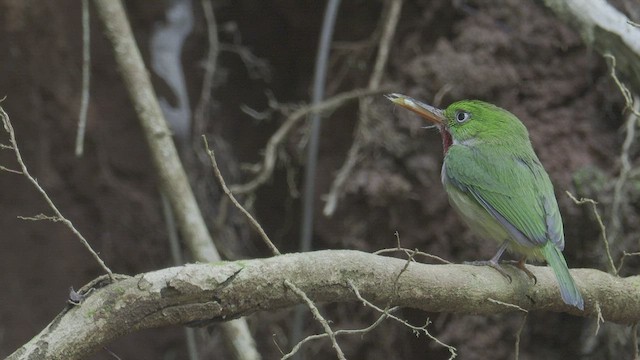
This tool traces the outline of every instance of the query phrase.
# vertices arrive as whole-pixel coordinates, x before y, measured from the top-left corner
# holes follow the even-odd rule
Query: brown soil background
[[[406,1],[383,82],[397,91],[431,102],[439,91],[448,86],[442,105],[461,98],[480,98],[513,111],[529,128],[534,146],[555,184],[566,227],[566,258],[571,267],[605,268],[605,258],[598,228],[589,209],[576,206],[564,195],[564,190],[598,199],[606,220],[610,209],[612,184],[619,171],[623,100],[600,56],[584,46],[579,36],[536,1],[413,1]],[[12,118],[26,163],[66,216],[70,218],[116,273],[133,274],[172,265],[161,204],[144,139],[96,17],[92,16],[92,83],[85,157],[76,159],[73,152],[81,90],[81,47],[80,2],[74,1],[39,2],[0,0],[0,96],[8,96],[2,105]],[[328,219],[321,214],[322,201],[353,140],[357,111],[356,103],[341,108],[323,122],[319,164],[314,248],[346,248],[370,251],[395,246],[394,231],[398,231],[405,247],[418,248],[456,262],[489,258],[497,247],[473,237],[451,210],[438,178],[442,155],[439,136],[406,111],[397,110],[381,96],[373,101],[377,122],[335,215]],[[220,39],[227,49],[242,44],[268,66],[261,72],[245,65],[235,51],[221,51],[206,131],[221,155],[228,182],[239,182],[250,178],[238,165],[258,161],[265,142],[282,121],[281,115],[259,122],[239,110],[242,104],[258,110],[267,109],[267,89],[283,104],[307,102],[324,2],[243,0],[216,3]],[[6,356],[41,330],[65,305],[69,286],[80,287],[101,272],[71,233],[60,224],[16,219],[48,211],[43,201],[22,176],[2,172],[0,182],[0,356]],[[594,337],[595,321],[552,313],[531,313],[522,334],[520,359],[630,359],[629,328],[616,325],[606,326]],[[336,27],[328,87],[329,94],[366,86],[375,56],[376,40],[371,38],[385,5],[378,1],[347,1],[342,4]],[[430,333],[459,349],[460,359],[511,359],[521,315],[469,316],[424,313],[407,309],[401,315],[417,325],[431,318]],[[299,127],[286,145],[287,162],[281,162],[273,180],[256,192],[254,212],[282,251],[295,251],[299,229],[300,202],[291,187],[301,189],[305,127]],[[388,322],[368,335],[343,338],[340,342],[349,359],[447,359],[449,352],[423,336],[418,337],[398,324]],[[187,357],[182,328],[145,331],[118,340],[108,348],[123,359],[181,359]],[[293,311],[254,315],[247,318],[265,359],[280,358],[274,339],[285,351]],[[185,47],[183,59],[193,108],[200,91],[207,44],[205,24],[196,1],[196,25]],[[214,231],[224,254],[232,258],[268,256],[268,252],[235,214],[224,231]],[[623,250],[638,251],[639,181],[630,179],[622,207],[622,235],[612,239],[615,260]],[[146,59],[152,25],[164,17],[161,2],[129,1],[127,5],[134,32]],[[207,165],[191,160],[188,165],[209,219],[215,218],[219,196]],[[358,304],[324,306],[335,328],[366,327],[376,315]],[[203,358],[227,358],[218,330],[212,327],[202,348]],[[304,349],[309,358],[336,358],[327,342],[317,342]],[[639,261],[630,258],[622,274],[638,273]],[[16,168],[11,153],[0,152],[1,165]],[[312,319],[306,320],[308,334],[322,331]],[[94,359],[111,359],[107,351],[100,351]],[[158,82],[159,93],[169,96],[167,88]],[[194,136],[194,148],[201,148],[199,136]],[[638,148],[633,146],[630,155],[635,160]]]

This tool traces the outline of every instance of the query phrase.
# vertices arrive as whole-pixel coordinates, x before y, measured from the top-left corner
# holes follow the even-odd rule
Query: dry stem
[[[55,214],[54,218],[61,222],[70,229],[75,236],[79,239],[82,244],[108,275],[111,280],[113,280],[113,273],[107,266],[97,253],[91,246],[81,233],[75,228],[71,221],[65,218],[42,187],[38,183],[37,181],[29,172],[26,165],[23,160],[16,140],[14,130],[8,115],[0,105],[0,117],[2,120],[5,131],[8,133],[11,146],[15,154],[16,159],[21,169],[21,173],[27,178],[42,196],[46,202]],[[43,215],[43,217],[32,218],[39,220],[52,218]]]
[[[314,304],[312,300],[301,290],[288,280],[284,280],[284,284],[303,300],[309,308],[312,313],[314,317],[322,326],[325,332],[329,337],[333,347],[335,349],[338,359],[346,360],[343,352],[336,340],[335,334],[324,317],[320,313],[318,309]]]
[[[588,198],[582,198],[579,200],[575,198],[575,196],[568,191],[565,192],[571,199],[574,203],[578,205],[582,205],[587,203],[592,205],[593,212],[595,216],[600,229],[603,243],[606,251],[609,268],[610,273],[617,276],[618,272],[614,264],[610,249],[609,240],[608,242],[607,236],[606,229],[601,217],[597,209],[597,202],[592,199]]]
[[[90,67],[91,63],[90,40],[90,33],[89,0],[82,0],[82,32],[83,48],[82,71],[82,90],[80,111],[79,113],[78,128],[75,147],[75,154],[78,158],[83,155],[84,147],[84,140],[87,121],[87,116],[90,91]]]
[[[364,146],[365,140],[364,134],[371,125],[369,119],[368,113],[371,103],[369,99],[361,99],[359,106],[359,118],[355,133],[355,139],[347,155],[347,159],[338,172],[331,186],[331,188],[326,198],[326,202],[323,212],[325,216],[330,216],[335,212],[338,201],[342,194],[344,185],[352,172],[361,155],[361,150]],[[402,0],[390,0],[389,11],[385,11],[386,19],[381,36],[376,60],[373,71],[368,84],[368,89],[374,90],[379,88],[384,71],[387,62],[392,40],[400,17],[400,12],[403,2]]]
[[[457,355],[457,349],[454,347],[449,345],[442,342],[438,339],[430,334],[426,327],[431,323],[428,318],[424,325],[419,327],[411,324],[407,321],[389,313],[389,309],[382,309],[362,297],[359,291],[352,281],[348,280],[347,282],[350,288],[355,294],[358,299],[366,306],[370,307],[379,312],[385,314],[390,318],[399,322],[413,331],[417,334],[423,333],[432,340],[438,344],[448,349],[451,355],[449,360],[454,359]]]
[[[221,173],[216,161],[214,151],[210,149],[207,141],[206,136],[202,135],[205,144],[206,150],[209,156],[215,175],[219,182],[224,192],[238,209],[246,216],[248,220],[264,241],[274,255],[280,255],[279,251],[258,222],[235,198],[233,194],[227,186]]]
[[[259,170],[256,176],[251,180],[244,184],[230,186],[230,190],[236,194],[246,194],[254,191],[260,186],[269,180],[275,168],[277,157],[277,151],[279,147],[284,141],[289,133],[297,122],[305,118],[309,113],[319,113],[331,111],[351,100],[380,93],[384,91],[380,89],[371,90],[369,89],[356,89],[332,97],[314,106],[305,106],[298,109],[288,116],[287,118],[277,131],[273,134],[266,145],[263,163],[258,166]]]

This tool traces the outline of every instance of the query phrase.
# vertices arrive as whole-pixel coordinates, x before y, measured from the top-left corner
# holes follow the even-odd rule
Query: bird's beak
[[[395,93],[390,94],[386,94],[385,97],[394,103],[400,106],[410,110],[416,113],[431,122],[437,125],[444,125],[445,120],[444,111],[419,101],[407,96]]]

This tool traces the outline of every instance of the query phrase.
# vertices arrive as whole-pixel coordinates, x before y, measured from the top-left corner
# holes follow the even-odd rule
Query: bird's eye
[[[463,123],[469,120],[471,116],[470,113],[463,111],[457,111],[455,115],[456,121],[459,123]]]

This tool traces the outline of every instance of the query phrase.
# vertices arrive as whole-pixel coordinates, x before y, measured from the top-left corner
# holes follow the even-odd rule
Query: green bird
[[[488,261],[473,263],[492,266],[509,278],[497,263],[506,249],[524,255],[518,264],[530,277],[536,278],[523,266],[526,258],[543,259],[550,265],[558,281],[562,298],[565,303],[583,311],[584,301],[570,273],[562,252],[564,245],[563,225],[552,183],[532,147],[527,129],[515,115],[497,106],[477,100],[464,100],[453,103],[444,110],[436,108],[404,95],[390,93],[387,98],[393,102],[418,114],[437,126],[441,134],[445,156],[441,174],[441,179],[451,203],[471,229],[483,238],[497,241],[500,245],[496,255]]]

